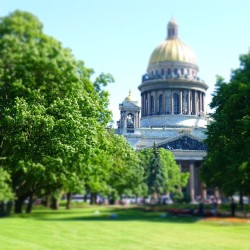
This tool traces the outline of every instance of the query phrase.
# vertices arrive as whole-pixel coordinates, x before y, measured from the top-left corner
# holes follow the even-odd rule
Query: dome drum
[[[155,76],[162,76],[166,77],[171,76],[184,76],[186,77],[197,76],[199,70],[198,66],[193,64],[180,62],[157,62],[159,63],[152,64],[148,66],[147,72],[146,74],[152,77]]]

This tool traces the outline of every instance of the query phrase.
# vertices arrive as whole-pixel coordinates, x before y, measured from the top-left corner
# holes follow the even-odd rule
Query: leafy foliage
[[[123,136],[117,135],[111,129],[102,134],[100,134],[99,145],[96,149],[94,156],[89,160],[87,169],[91,171],[91,175],[85,175],[85,181],[87,189],[92,193],[99,193],[99,194],[111,196],[115,198],[124,194],[145,194],[144,172],[139,163],[139,159],[136,153]]]
[[[202,176],[209,186],[213,187],[217,187],[222,190],[227,194],[230,195],[237,191],[247,194],[249,194],[250,172],[250,87],[250,53],[240,56],[241,67],[233,71],[231,79],[229,83],[227,83],[220,77],[217,78],[216,88],[210,106],[216,111],[211,115],[212,119],[212,123],[208,126],[206,142],[208,146],[208,155],[202,168]]]
[[[146,175],[145,178],[148,188],[149,194],[163,194],[167,192],[173,193],[178,192],[178,188],[186,186],[188,181],[189,173],[181,173],[179,168],[171,152],[166,150],[162,148],[157,148],[154,144],[154,147],[146,149],[139,151],[139,155],[141,160],[141,164],[145,170]]]
[[[85,163],[93,155],[98,144],[99,134],[104,133],[107,124],[111,118],[111,113],[108,109],[108,93],[100,88],[113,80],[112,76],[103,74],[93,83],[89,80],[94,70],[86,68],[83,62],[75,60],[69,49],[63,48],[59,41],[44,34],[39,20],[31,14],[26,12],[16,11],[8,16],[0,19],[0,124],[1,128],[0,133],[0,165],[11,174],[13,189],[17,197],[17,204],[35,193],[41,195],[63,187],[76,189],[83,188],[83,174],[89,174],[85,167]]]
[[[10,177],[8,173],[2,169],[0,167],[0,202],[4,202],[9,201],[14,199],[14,195],[11,189],[10,184]]]

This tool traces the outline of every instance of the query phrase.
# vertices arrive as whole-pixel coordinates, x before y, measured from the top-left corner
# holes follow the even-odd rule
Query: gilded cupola
[[[179,39],[178,25],[174,18],[171,18],[167,25],[167,34],[166,39],[157,46],[153,51],[150,57],[147,70],[148,73],[160,72],[165,71],[165,73],[170,70],[172,71],[175,66],[173,63],[176,63],[177,67],[175,68],[192,68],[197,74],[198,68],[195,54],[191,48]]]

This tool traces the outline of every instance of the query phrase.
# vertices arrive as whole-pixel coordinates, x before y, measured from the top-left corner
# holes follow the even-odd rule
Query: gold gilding
[[[149,61],[149,65],[161,62],[169,61],[172,62],[172,61],[189,63],[193,64],[197,64],[195,55],[191,48],[190,48],[178,38],[170,39],[168,39],[164,41],[158,46],[156,47],[152,53]]]
[[[132,101],[132,98],[131,91],[129,91],[129,95],[125,98],[125,101],[129,101],[127,102]]]

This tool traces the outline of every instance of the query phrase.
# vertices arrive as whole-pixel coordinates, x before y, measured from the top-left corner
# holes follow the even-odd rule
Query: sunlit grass
[[[145,249],[149,250],[188,249],[249,249],[250,243],[250,223],[232,223],[217,221],[205,221],[198,218],[189,216],[185,217],[180,217],[170,216],[160,212],[147,212],[137,209],[122,209],[99,207],[84,207],[82,208],[75,208],[69,211],[62,208],[58,211],[39,208],[29,215],[13,215],[9,218],[0,219],[0,249],[30,250],[43,249],[60,249],[113,250],[136,250]]]

